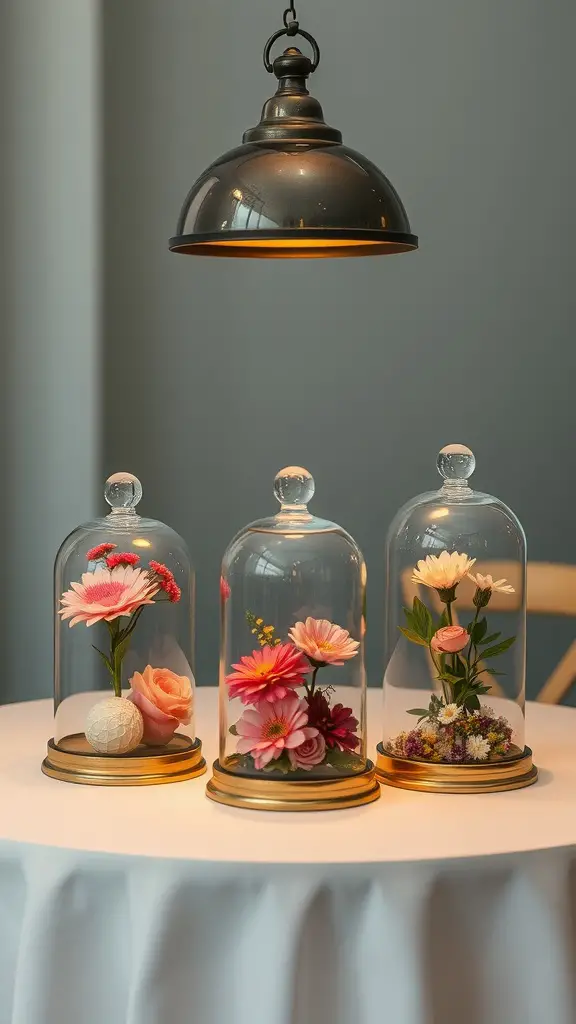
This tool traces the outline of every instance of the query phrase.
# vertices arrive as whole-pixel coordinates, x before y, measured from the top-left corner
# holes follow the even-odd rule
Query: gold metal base
[[[267,777],[250,777],[231,772],[221,767],[219,761],[214,761],[213,774],[206,787],[206,795],[212,800],[230,806],[269,811],[316,811],[348,808],[372,802],[379,798],[379,786],[376,780],[374,767],[369,760],[365,771],[351,777],[340,778],[281,781]]]
[[[47,755],[42,764],[42,772],[52,778],[71,783],[105,786],[136,786],[162,784],[188,780],[206,773],[206,763],[202,755],[201,741],[197,739],[192,743],[188,737],[176,733],[160,754],[157,749],[140,746],[132,753],[121,756],[100,755],[91,748],[83,734],[79,733],[63,737],[57,745],[52,738],[47,744]]]
[[[443,764],[393,756],[386,753],[381,742],[377,747],[376,775],[380,783],[399,788],[428,792],[451,793],[490,793],[523,788],[537,782],[538,770],[532,761],[532,751],[526,746],[522,752],[518,747],[518,757],[497,762],[470,764]]]

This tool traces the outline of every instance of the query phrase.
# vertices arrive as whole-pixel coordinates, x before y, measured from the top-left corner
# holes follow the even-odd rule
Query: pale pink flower
[[[143,741],[150,745],[162,745],[170,740],[179,724],[190,724],[192,712],[192,686],[188,677],[178,675],[166,668],[154,668],[148,664],[142,673],[135,672],[130,680],[131,692],[128,697],[140,710],[144,721]]]
[[[509,584],[505,578],[495,581],[490,574],[484,576],[479,573],[474,574],[468,573],[468,578],[472,580],[480,590],[489,590],[506,594],[511,594],[515,593],[514,588]]]
[[[112,569],[99,567],[95,572],[82,573],[81,583],[73,582],[70,589],[61,596],[62,608],[58,610],[63,620],[70,618],[70,627],[82,621],[90,626],[102,620],[111,621],[120,616],[129,616],[142,605],[153,604],[152,598],[159,591],[158,583],[150,579],[148,573],[140,569],[129,566],[119,566]]]
[[[444,653],[456,653],[464,649],[470,640],[470,636],[466,628],[456,625],[439,628],[432,638],[430,644],[433,651]]]
[[[324,738],[319,734],[316,736],[308,739],[297,748],[288,750],[288,755],[293,768],[299,768],[308,771],[319,764],[324,760],[326,752],[326,744]]]
[[[236,724],[236,731],[239,737],[237,749],[240,754],[252,754],[256,769],[262,769],[271,761],[280,757],[285,750],[289,752],[318,736],[318,730],[307,726],[308,718],[306,703],[295,694],[291,693],[283,699],[272,703],[262,699],[255,707],[246,710]]]
[[[289,632],[289,637],[297,648],[302,651],[313,661],[328,664],[340,665],[357,654],[360,645],[358,641],[352,639],[349,632],[345,629],[325,619],[316,619],[309,617],[303,622],[296,622]]]
[[[232,665],[236,671],[226,676],[225,681],[229,688],[229,699],[239,697],[244,704],[254,704],[262,700],[270,702],[281,700],[289,694],[290,690],[303,684],[306,676],[310,671],[310,665],[301,653],[290,644],[280,644],[275,646],[266,645],[260,650],[254,650],[251,655],[243,656],[240,662]]]

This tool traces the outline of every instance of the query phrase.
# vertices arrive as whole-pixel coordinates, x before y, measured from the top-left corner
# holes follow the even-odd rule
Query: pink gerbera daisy
[[[129,566],[119,566],[113,569],[99,568],[95,572],[82,574],[81,583],[71,583],[71,588],[62,595],[59,613],[64,620],[70,618],[70,627],[82,621],[89,626],[102,620],[110,621],[120,616],[129,616],[142,605],[154,603],[152,598],[158,591],[158,584],[150,579],[149,574],[140,569]]]
[[[282,700],[271,703],[263,699],[253,708],[246,710],[236,724],[236,731],[239,737],[237,748],[238,753],[249,754],[253,757],[256,769],[262,769],[271,761],[280,757],[284,750],[289,751],[318,736],[318,730],[307,725],[308,719],[306,702],[298,698],[296,694],[291,693]]]
[[[296,622],[290,631],[289,635],[295,646],[315,662],[326,664],[342,665],[347,660],[355,656],[360,645],[358,641],[353,640],[347,630],[325,619],[315,619],[309,616],[305,622]]]
[[[306,674],[310,672],[310,665],[300,652],[291,644],[279,644],[275,646],[266,645],[260,650],[254,650],[251,655],[242,657],[240,663],[232,665],[236,671],[228,675],[225,680],[229,688],[229,699],[239,697],[244,704],[254,704],[262,700],[270,702],[281,700],[287,696],[292,689],[303,684]]]

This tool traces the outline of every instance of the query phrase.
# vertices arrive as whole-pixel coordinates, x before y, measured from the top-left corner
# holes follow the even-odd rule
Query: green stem
[[[310,695],[313,695],[314,691],[316,678],[318,671],[320,667],[318,664],[314,669],[310,685],[309,691]]]
[[[110,634],[110,660],[112,667],[112,681],[115,697],[121,697],[121,693],[122,687],[121,678],[122,660],[117,658],[116,650],[120,628],[119,621],[117,619],[107,623]]]
[[[472,655],[472,651],[474,648],[474,653],[476,656],[476,648],[471,638],[468,650],[466,656],[467,670],[468,668],[466,679],[468,683],[470,675],[471,669],[471,665],[470,660]],[[477,606],[475,615],[472,624],[470,632],[472,634],[477,623],[480,610]]]
[[[446,704],[451,703],[450,685],[443,680],[439,679]],[[429,649],[432,660],[439,677],[442,671],[442,656],[440,656],[440,664],[438,664],[431,647]]]

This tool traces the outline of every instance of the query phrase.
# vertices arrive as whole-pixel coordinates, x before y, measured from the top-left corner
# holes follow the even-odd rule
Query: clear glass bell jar
[[[399,511],[389,530],[387,542],[386,661],[384,680],[384,734],[377,765],[383,781],[408,788],[471,790],[515,787],[534,781],[534,770],[524,741],[526,594],[526,540],[516,515],[498,498],[473,489],[469,482],[476,466],[472,450],[455,443],[440,451],[436,464],[443,482],[440,489],[417,496]],[[478,769],[459,773],[442,772],[442,767]]]
[[[233,539],[224,556],[221,575],[220,752],[207,795],[224,803],[267,809],[322,809],[365,802],[378,796],[373,767],[366,757],[366,728],[364,648],[366,567],[357,543],[339,525],[312,515],[307,507],[314,493],[314,481],[308,470],[293,465],[278,472],[273,489],[280,506],[276,514],[250,524]]]
[[[189,778],[205,769],[194,727],[194,674],[193,670],[194,574],[184,540],[160,521],[141,517],[136,509],[143,492],[139,481],[130,473],[117,473],[107,479],[104,493],[111,510],[107,516],[76,528],[62,544],[55,562],[54,731],[43,768],[46,773],[65,781],[101,784],[145,784]]]

